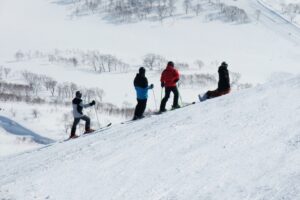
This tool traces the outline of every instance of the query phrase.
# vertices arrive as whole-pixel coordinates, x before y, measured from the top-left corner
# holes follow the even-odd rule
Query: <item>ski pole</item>
[[[163,91],[163,87],[161,87],[161,99],[160,99],[162,102]]]
[[[181,106],[183,106],[183,102],[182,97],[179,91],[178,89],[178,92],[181,103]],[[177,84],[179,89],[180,86],[180,83]]]
[[[94,108],[97,120],[98,123],[98,127],[101,128],[99,120],[97,111],[95,105]]]
[[[181,103],[181,106],[183,106],[183,103],[182,98],[179,91],[178,92]]]
[[[155,96],[155,93],[153,89],[152,90],[153,95],[155,104],[156,111],[157,109],[157,104]]]

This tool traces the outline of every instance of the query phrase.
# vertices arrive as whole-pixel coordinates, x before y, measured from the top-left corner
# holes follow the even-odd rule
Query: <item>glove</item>
[[[164,82],[161,82],[161,87],[163,88],[165,86]]]
[[[176,79],[175,78],[174,83],[177,83],[179,80],[180,79]]]
[[[94,106],[96,102],[95,101],[94,99],[90,104],[90,106]]]
[[[152,83],[149,88],[149,89],[153,89],[154,87],[154,85]]]

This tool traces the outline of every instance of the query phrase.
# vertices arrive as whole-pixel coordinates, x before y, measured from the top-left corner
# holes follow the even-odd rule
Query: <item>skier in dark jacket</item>
[[[217,89],[213,91],[208,91],[202,98],[200,94],[199,96],[199,100],[201,101],[205,101],[204,100],[220,96],[224,95],[229,93],[231,89],[230,86],[230,81],[228,69],[227,70],[228,65],[226,62],[222,62],[222,63],[218,70],[219,78],[218,87]]]
[[[70,138],[75,138],[79,137],[75,134],[76,132],[76,128],[80,120],[84,120],[86,122],[85,125],[85,134],[93,132],[94,130],[90,128],[90,118],[87,116],[83,114],[83,108],[85,108],[96,105],[94,100],[88,104],[83,104],[82,99],[81,100],[82,95],[80,91],[77,91],[75,95],[77,96],[72,100],[73,111],[74,121],[72,126]]]
[[[168,63],[166,69],[162,72],[161,79],[161,86],[162,88],[165,87],[165,95],[161,102],[160,108],[160,112],[164,112],[166,111],[165,107],[168,100],[170,96],[170,93],[173,92],[174,96],[172,108],[175,109],[180,107],[178,103],[179,94],[177,86],[177,82],[179,81],[180,76],[178,70],[177,71],[174,67],[174,63],[171,61],[169,62]]]
[[[154,85],[152,83],[149,87],[148,85],[148,81],[145,75],[146,71],[144,67],[139,68],[139,72],[136,76],[134,80],[134,86],[136,91],[137,97],[137,102],[138,102],[135,109],[133,121],[134,120],[140,119],[144,117],[143,114],[146,108],[147,101],[148,97],[148,91],[149,89],[153,89]]]

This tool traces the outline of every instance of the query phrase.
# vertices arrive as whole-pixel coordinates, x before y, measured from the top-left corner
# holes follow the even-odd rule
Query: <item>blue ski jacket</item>
[[[143,75],[141,74],[137,74],[134,80],[134,84],[137,96],[137,99],[144,100],[148,98],[148,90],[153,88],[150,86],[148,86],[148,82],[147,78]]]
[[[135,87],[136,92],[137,96],[137,99],[139,99],[143,100],[148,99],[148,90],[151,89],[149,85],[147,88]]]

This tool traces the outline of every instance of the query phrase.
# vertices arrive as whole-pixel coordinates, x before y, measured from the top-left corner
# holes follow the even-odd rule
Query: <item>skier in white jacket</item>
[[[72,100],[73,112],[74,120],[71,131],[70,138],[75,138],[79,137],[75,134],[76,132],[76,128],[80,120],[84,120],[86,122],[85,125],[85,134],[93,132],[94,130],[90,128],[90,118],[87,116],[83,114],[83,108],[85,108],[96,105],[94,100],[91,102],[87,104],[83,104],[83,102],[81,98],[82,97],[82,93],[79,91],[77,91],[75,95],[77,96]]]

